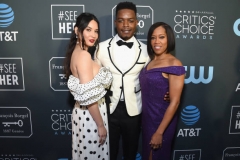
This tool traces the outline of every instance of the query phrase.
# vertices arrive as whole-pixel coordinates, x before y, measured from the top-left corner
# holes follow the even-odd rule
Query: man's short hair
[[[117,7],[116,8],[116,17],[118,12],[118,11],[122,9],[128,9],[133,10],[136,15],[137,10],[136,7],[136,5],[134,3],[130,2],[129,2],[125,1],[127,2],[122,2],[118,3]]]

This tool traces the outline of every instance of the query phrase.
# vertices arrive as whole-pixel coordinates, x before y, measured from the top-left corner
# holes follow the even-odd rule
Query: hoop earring
[[[78,39],[78,35],[76,33],[76,39]]]

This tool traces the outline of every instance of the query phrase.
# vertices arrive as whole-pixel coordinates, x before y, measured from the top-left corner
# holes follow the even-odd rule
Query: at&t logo
[[[188,106],[187,106],[182,110],[181,114],[181,118],[183,123],[188,126],[194,125],[200,118],[200,113],[199,109],[196,106],[190,105]],[[190,137],[199,136],[199,135],[201,128],[183,128],[185,129],[180,129],[178,133],[177,137],[181,136],[182,137]]]
[[[200,117],[200,113],[199,109],[195,106],[190,105],[190,106],[185,107],[181,113],[181,117],[182,121],[186,124],[184,125],[193,125],[198,121]]]
[[[200,66],[199,69],[199,74],[198,78],[195,78],[195,70],[196,72],[195,66],[190,66],[189,77],[185,79],[185,84],[191,83],[191,82],[195,84],[201,83],[206,84],[210,83],[212,81],[213,77],[213,72],[214,68],[213,66],[209,66],[208,71],[208,78],[204,78],[204,66]],[[187,66],[184,66],[185,68],[186,73],[188,71],[188,67]]]
[[[0,3],[0,27],[2,28],[6,28],[12,24],[14,20],[14,13],[11,7],[6,4],[2,3]],[[0,31],[0,41],[16,41],[16,36],[18,32],[19,31]]]
[[[0,4],[1,13],[0,16],[1,20],[0,21],[0,27],[5,28],[3,27],[7,27],[11,25],[14,19],[14,13],[11,7],[10,7],[6,4]]]
[[[240,18],[236,20],[233,26],[234,33],[238,36],[240,36],[240,32],[239,28],[240,24]]]

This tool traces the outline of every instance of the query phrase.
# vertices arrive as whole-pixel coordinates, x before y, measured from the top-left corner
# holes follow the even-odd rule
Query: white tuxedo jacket
[[[113,81],[110,87],[110,91],[111,90],[113,94],[110,97],[111,102],[110,105],[110,113],[112,114],[116,108],[116,107],[118,103],[122,92],[123,92],[128,114],[131,116],[133,116],[137,115],[141,113],[142,109],[141,90],[139,80],[139,74],[140,72],[149,61],[149,57],[147,53],[147,49],[146,45],[134,38],[134,45],[131,49],[135,52],[136,56],[134,63],[132,65],[126,72],[122,73],[120,69],[116,66],[115,61],[113,54],[113,52],[116,48],[114,47],[121,47],[116,44],[115,36],[105,41],[100,43],[98,52],[96,55],[98,60],[100,61],[101,65],[107,67],[111,72],[113,76]],[[127,56],[126,59],[128,58]]]

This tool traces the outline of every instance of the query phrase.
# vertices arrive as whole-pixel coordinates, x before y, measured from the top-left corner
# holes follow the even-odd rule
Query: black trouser
[[[141,114],[136,116],[129,116],[127,112],[125,102],[120,100],[115,110],[112,114],[108,114],[109,131],[110,151],[110,160],[116,160],[118,155],[119,144],[120,136],[122,139],[122,143],[124,160],[135,160],[136,155],[138,148],[141,120]]]

